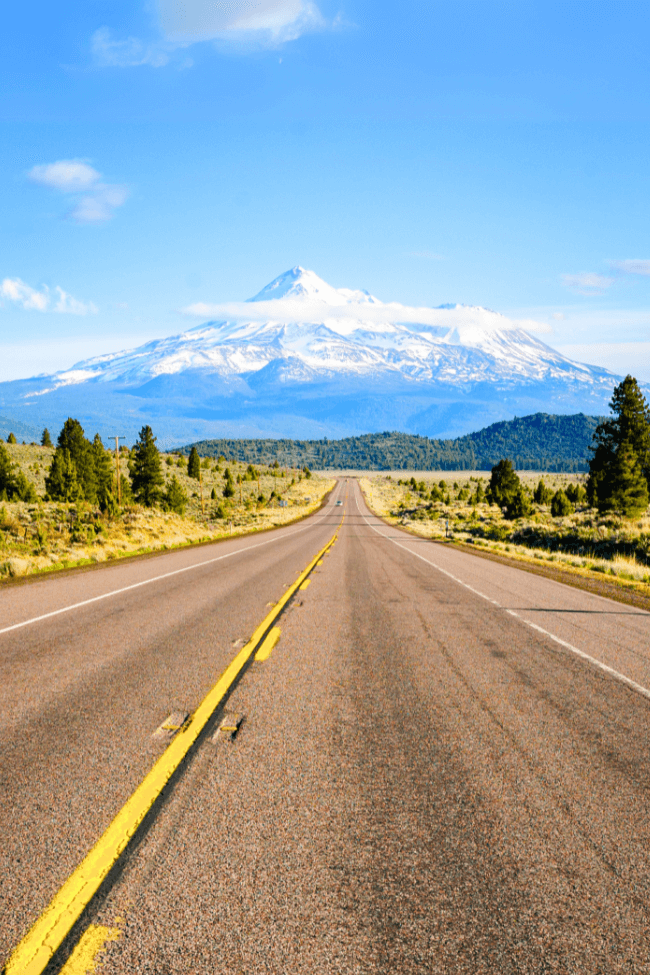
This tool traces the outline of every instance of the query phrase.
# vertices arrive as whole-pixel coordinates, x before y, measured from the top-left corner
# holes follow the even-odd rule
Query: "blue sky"
[[[546,341],[584,359],[650,380],[649,28],[650,5],[640,2],[519,2],[413,0],[404,4],[364,0],[199,0],[129,3],[87,0],[65,4],[14,5],[4,16],[0,49],[0,174],[4,187],[0,239],[0,380],[63,368],[83,357],[126,347],[193,326],[180,310],[191,303],[241,300],[296,263],[311,268],[336,287],[366,288],[383,300],[418,306],[452,301],[477,304],[553,327]]]

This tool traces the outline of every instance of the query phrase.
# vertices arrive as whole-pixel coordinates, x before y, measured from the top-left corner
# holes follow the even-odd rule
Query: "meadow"
[[[389,523],[398,524],[415,534],[434,539],[444,539],[531,563],[547,563],[581,575],[606,576],[618,583],[650,592],[650,513],[632,521],[613,515],[602,516],[585,503],[576,505],[573,512],[563,517],[552,517],[549,504],[532,504],[531,513],[525,517],[509,521],[498,506],[485,502],[471,503],[479,483],[485,491],[489,483],[489,475],[484,472],[429,472],[395,471],[375,476],[357,475],[369,507]],[[518,477],[532,492],[541,478],[552,491],[586,482],[586,475],[519,471]],[[434,485],[438,485],[445,497],[440,501],[431,501],[429,496]]]
[[[323,499],[335,483],[332,477],[314,475],[307,477],[299,469],[262,467],[256,468],[259,478],[252,479],[246,464],[206,459],[202,460],[201,483],[187,475],[187,456],[160,453],[165,486],[174,475],[189,498],[183,515],[126,501],[115,515],[109,516],[87,502],[64,503],[43,500],[46,478],[54,451],[50,448],[33,445],[5,444],[10,456],[34,485],[40,500],[34,503],[0,501],[0,580],[110,560],[265,530],[295,521],[318,509]],[[232,475],[234,496],[228,499],[223,496],[227,467]],[[127,475],[127,454],[121,454],[120,463],[121,474]]]

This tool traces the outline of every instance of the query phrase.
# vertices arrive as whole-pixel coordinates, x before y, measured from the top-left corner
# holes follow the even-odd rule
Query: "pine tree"
[[[587,484],[587,496],[590,504],[602,510],[610,510],[609,493],[616,488],[611,474],[616,461],[617,452],[623,443],[627,443],[634,454],[647,485],[650,486],[650,409],[634,378],[628,375],[614,390],[610,408],[614,415],[597,426],[593,439],[596,446],[591,448],[594,453],[589,465],[590,472]]]
[[[33,485],[11,459],[5,447],[0,444],[0,496],[3,500],[33,502],[38,499]]]
[[[553,496],[552,490],[546,486],[544,480],[540,479],[536,488],[535,489],[533,497],[534,501],[538,504],[548,504],[551,500]]]
[[[7,443],[10,444],[16,444],[17,440],[13,432],[10,432],[7,438]]]
[[[49,431],[46,427],[43,431],[41,439],[41,445],[47,447],[51,447],[53,446],[50,435]]]
[[[617,450],[612,463],[606,472],[599,492],[598,507],[601,512],[612,511],[626,518],[636,517],[646,510],[649,502],[648,485],[635,452],[630,442],[624,441]]]
[[[188,466],[187,471],[189,476],[197,480],[200,480],[200,458],[196,446],[192,446],[188,460]]]
[[[96,483],[97,501],[103,511],[115,508],[115,472],[112,458],[110,452],[105,449],[99,434],[97,432],[91,445]]]
[[[151,507],[161,499],[161,488],[164,482],[160,457],[151,427],[147,425],[141,429],[138,440],[134,446],[129,464],[133,493],[136,500],[146,506]]]
[[[164,504],[169,510],[173,511],[182,516],[184,514],[185,508],[188,502],[188,496],[177,479],[176,475],[173,475],[167,486],[164,497]]]
[[[63,451],[67,451],[75,467],[76,479],[81,498],[93,503],[97,501],[97,476],[95,468],[95,459],[91,445],[84,435],[84,431],[79,421],[69,417],[64,424],[57,440],[57,446],[52,463],[53,465],[57,454]],[[51,497],[58,497],[50,493],[48,488]]]
[[[488,496],[490,501],[497,504],[502,507],[507,505],[511,501],[521,485],[518,475],[514,471],[511,460],[506,459],[502,459],[491,470],[491,477],[488,492]]]
[[[48,496],[54,500],[59,500],[68,502],[77,500],[83,496],[83,490],[78,481],[76,465],[68,449],[58,447],[54,455],[48,476],[45,481],[45,485]]]

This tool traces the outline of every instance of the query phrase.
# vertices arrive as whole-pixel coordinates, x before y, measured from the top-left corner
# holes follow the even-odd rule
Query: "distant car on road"
[[[341,500],[337,500],[336,503],[337,506],[342,505],[342,501]]]

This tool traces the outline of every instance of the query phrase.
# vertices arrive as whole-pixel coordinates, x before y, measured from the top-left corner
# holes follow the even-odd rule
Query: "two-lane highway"
[[[104,598],[0,634],[3,722],[0,731],[3,784],[1,953],[8,954],[161,752],[151,733],[174,708],[191,712],[284,589],[333,535],[345,510],[338,540],[278,621],[282,636],[266,660],[255,662],[235,688],[225,707],[246,717],[233,742],[224,735],[203,742],[161,805],[150,827],[88,911],[83,923],[116,932],[95,961],[109,973],[333,973],[579,973],[648,972],[649,948],[649,820],[650,614],[506,566],[409,536],[371,516],[355,481],[340,482],[327,509],[308,521],[276,533],[9,590],[0,595],[1,629],[59,609],[65,605]]]

